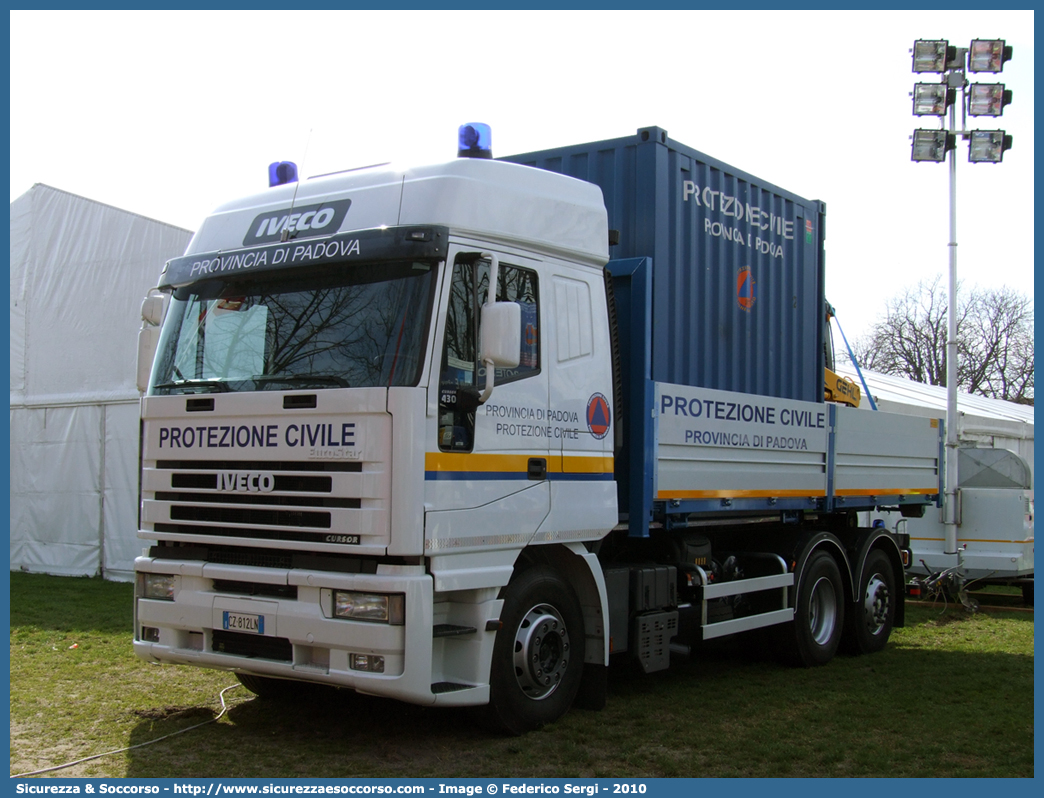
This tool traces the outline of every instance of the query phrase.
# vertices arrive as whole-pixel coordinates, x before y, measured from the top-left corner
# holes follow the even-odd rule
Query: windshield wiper
[[[212,392],[229,392],[227,384],[219,380],[195,379],[184,380],[158,384],[153,386],[154,389],[183,389],[189,391],[193,391],[196,389],[201,389]]]
[[[334,375],[312,374],[282,374],[280,375],[263,375],[252,377],[253,381],[257,384],[261,384],[269,382],[302,383],[317,383],[321,385],[336,385],[340,387],[350,387],[349,382],[342,377]]]

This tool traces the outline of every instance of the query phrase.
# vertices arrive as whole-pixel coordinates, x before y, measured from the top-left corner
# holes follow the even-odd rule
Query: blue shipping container
[[[602,189],[611,230],[619,231],[619,243],[610,248],[611,259],[652,257],[652,380],[810,401],[823,401],[824,335],[824,203],[801,198],[674,141],[659,127],[641,128],[635,136],[504,157],[509,161],[566,174],[598,185]]]

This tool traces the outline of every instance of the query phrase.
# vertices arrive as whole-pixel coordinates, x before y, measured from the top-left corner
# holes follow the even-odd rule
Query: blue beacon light
[[[458,127],[458,157],[481,158],[492,159],[491,141],[491,129],[489,125],[482,123],[470,123]]]
[[[269,186],[272,187],[286,184],[298,181],[298,173],[296,164],[288,161],[283,161],[279,162],[275,162],[269,165]]]

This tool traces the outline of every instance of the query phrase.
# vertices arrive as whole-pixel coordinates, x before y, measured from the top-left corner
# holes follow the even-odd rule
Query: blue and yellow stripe
[[[486,454],[439,452],[427,452],[425,456],[425,480],[464,480],[481,481],[504,480],[528,480],[529,461],[534,457],[544,457],[547,462],[547,479],[551,481],[562,480],[613,480],[614,458],[610,455],[580,456],[576,455],[510,454]]]

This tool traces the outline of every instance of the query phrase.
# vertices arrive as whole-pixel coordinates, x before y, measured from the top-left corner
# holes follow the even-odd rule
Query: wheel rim
[[[890,601],[890,594],[887,585],[879,574],[875,573],[868,582],[864,598],[864,616],[867,630],[873,635],[879,634],[886,625],[889,613]]]
[[[541,700],[551,695],[560,684],[567,668],[570,652],[568,631],[561,613],[551,605],[542,604],[534,607],[523,617],[515,634],[513,661],[516,680],[523,693],[532,699]]]
[[[821,646],[826,645],[833,635],[836,624],[837,616],[836,593],[832,582],[826,577],[820,577],[812,587],[809,605],[809,627],[812,637],[816,644]]]

